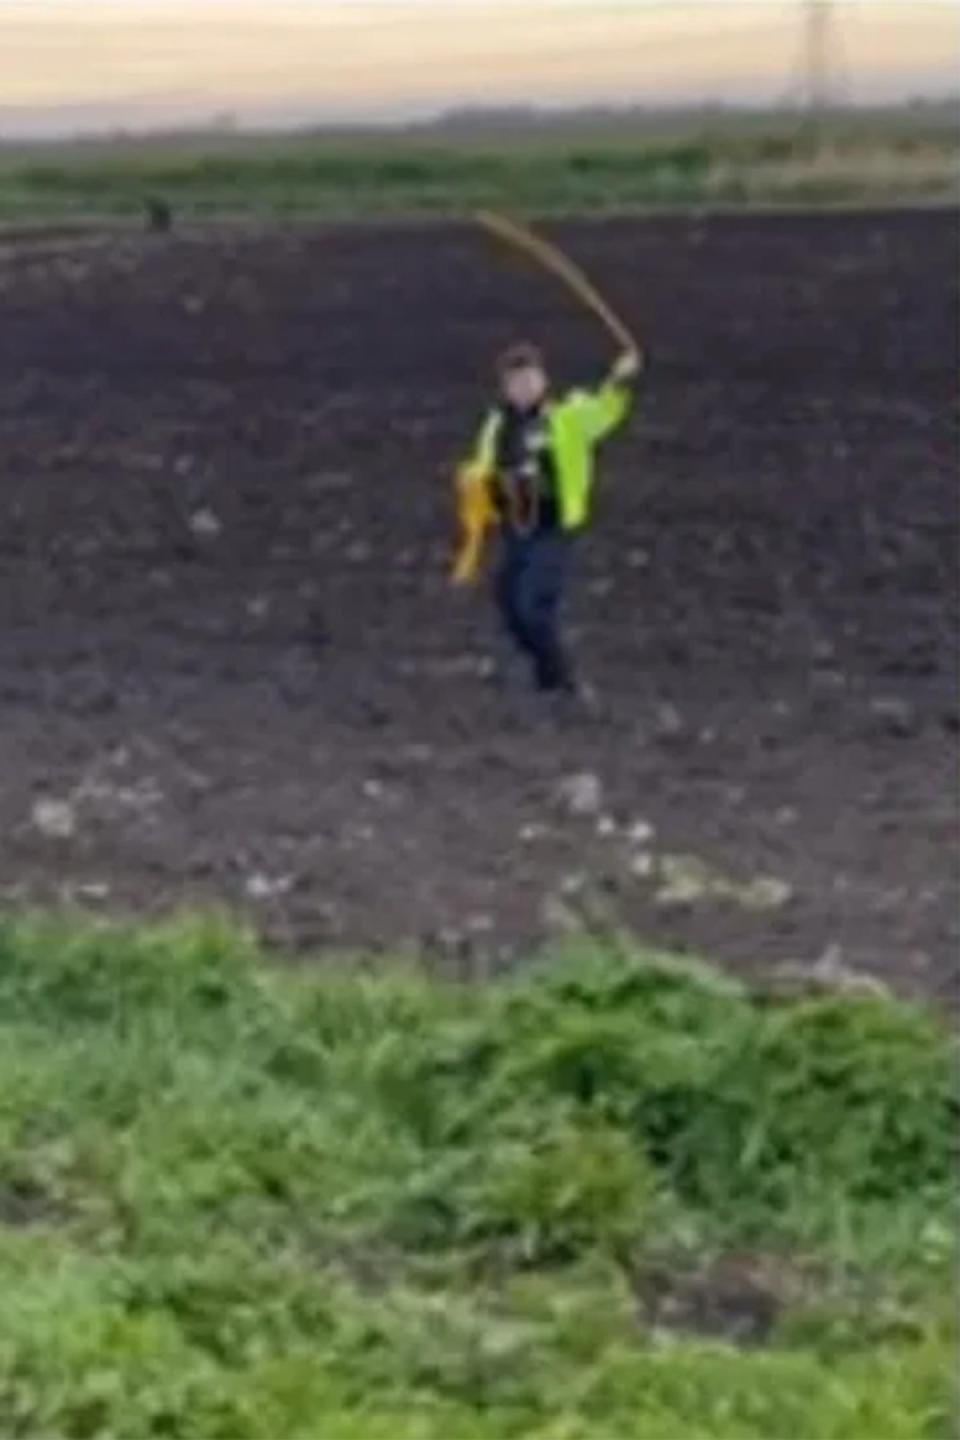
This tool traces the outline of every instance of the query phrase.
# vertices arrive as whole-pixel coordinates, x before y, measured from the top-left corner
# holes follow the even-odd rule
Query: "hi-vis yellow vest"
[[[556,467],[557,495],[560,524],[564,530],[578,530],[588,521],[594,474],[594,450],[625,418],[630,406],[630,391],[625,387],[610,383],[593,392],[574,391],[561,400],[547,404],[546,415]],[[491,478],[495,475],[497,442],[502,421],[501,413],[497,409],[487,417],[468,465],[470,470]]]
[[[630,407],[630,389],[610,382],[593,392],[574,391],[560,401],[548,403],[546,414],[556,468],[557,500],[561,529],[572,532],[582,528],[588,522],[594,475],[594,448],[625,419]],[[484,539],[496,518],[491,487],[496,475],[497,445],[502,418],[500,410],[493,410],[483,424],[472,454],[457,472],[459,518],[462,537],[454,568],[454,581],[467,584],[476,578],[481,562]]]

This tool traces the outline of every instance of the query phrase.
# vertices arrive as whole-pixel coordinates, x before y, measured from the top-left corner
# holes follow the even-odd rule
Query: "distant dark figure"
[[[171,207],[165,199],[155,196],[146,198],[145,205],[145,221],[148,232],[158,234],[164,234],[169,232],[172,226],[173,219]]]

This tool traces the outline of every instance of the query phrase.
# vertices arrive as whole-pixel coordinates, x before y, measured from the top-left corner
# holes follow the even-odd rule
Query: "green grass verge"
[[[145,194],[161,192],[179,215],[197,218],[220,215],[279,217],[461,213],[477,206],[496,205],[536,213],[596,213],[707,204],[877,202],[957,198],[958,150],[955,134],[943,128],[902,133],[838,128],[817,134],[795,130],[641,140],[633,137],[513,143],[482,147],[451,143],[419,144],[400,138],[346,142],[299,138],[195,144],[131,144],[53,151],[0,153],[0,221],[132,216],[141,213]]]
[[[319,1440],[500,1440],[504,1437],[775,1440],[916,1440],[951,1435],[954,1087],[950,1038],[935,1018],[885,999],[828,996],[766,1003],[708,969],[580,949],[485,989],[444,984],[403,968],[378,973],[268,967],[240,935],[209,921],[138,932],[10,921],[0,926],[0,1432],[5,1436],[315,1437]]]

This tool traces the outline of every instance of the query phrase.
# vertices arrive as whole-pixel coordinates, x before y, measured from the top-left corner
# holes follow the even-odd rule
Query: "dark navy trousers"
[[[565,691],[574,688],[573,674],[560,632],[560,609],[572,562],[573,540],[570,535],[556,529],[539,529],[527,535],[505,530],[496,582],[496,600],[503,625],[515,645],[530,662],[536,687],[543,691]]]

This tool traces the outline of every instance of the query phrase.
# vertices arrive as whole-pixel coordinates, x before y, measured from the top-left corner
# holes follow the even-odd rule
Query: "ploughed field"
[[[594,324],[544,279],[464,225],[206,230],[178,235],[0,243],[0,884],[4,905],[73,904],[113,913],[226,902],[279,942],[308,949],[421,950],[477,975],[578,928],[711,953],[737,966],[860,970],[927,993],[946,994],[957,941],[954,847],[957,740],[956,215],[929,213],[624,220],[553,229],[635,322],[651,353],[635,420],[605,453],[595,527],[581,545],[569,610],[570,636],[602,703],[597,718],[556,720],[516,680],[490,683],[498,645],[486,594],[452,592],[447,580],[452,524],[449,472],[485,402],[489,361],[512,338],[547,344],[559,376],[589,380],[609,358]]]

